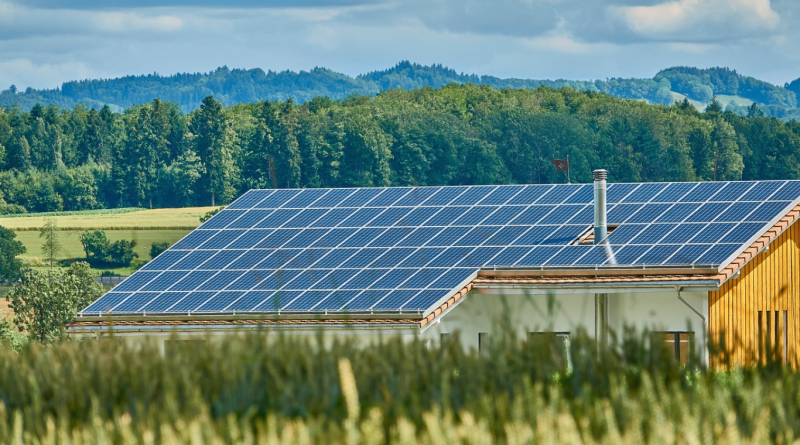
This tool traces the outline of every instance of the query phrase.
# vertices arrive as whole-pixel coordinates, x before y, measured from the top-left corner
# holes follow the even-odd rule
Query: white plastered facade
[[[590,336],[595,334],[595,292],[558,289],[528,289],[495,287],[490,289],[477,287],[421,329],[417,327],[321,326],[275,327],[239,326],[224,328],[193,326],[127,329],[123,327],[116,329],[114,335],[127,341],[154,341],[162,343],[172,340],[218,338],[222,335],[250,332],[260,329],[273,339],[282,334],[304,336],[310,339],[322,333],[324,343],[347,340],[365,345],[390,338],[400,338],[407,342],[418,338],[430,344],[438,343],[444,334],[458,334],[462,344],[466,349],[479,348],[479,334],[497,335],[499,330],[511,324],[518,338],[524,339],[531,332],[557,332],[573,334],[584,328]],[[705,331],[704,320],[708,319],[708,290],[680,290],[680,296],[686,302],[679,300],[678,289],[603,289],[608,298],[608,329],[620,333],[626,325],[637,330],[694,332],[696,352],[704,358]],[[109,335],[108,329],[72,331],[72,336],[93,337]]]
[[[489,338],[506,324],[511,324],[517,336],[524,339],[530,332],[561,332],[574,334],[583,327],[590,336],[595,334],[595,294],[587,292],[574,292],[515,289],[510,291],[496,288],[490,290],[478,288],[466,295],[455,307],[438,317],[419,334],[429,341],[438,341],[443,334],[459,333],[462,344],[467,348],[479,348],[479,334],[488,334]],[[703,320],[708,320],[708,291],[681,290],[680,295],[685,302],[678,298],[678,290],[651,290],[621,289],[613,292],[604,292],[608,297],[608,329],[620,334],[626,326],[637,330],[691,332],[695,334],[697,353],[704,357],[705,324]]]

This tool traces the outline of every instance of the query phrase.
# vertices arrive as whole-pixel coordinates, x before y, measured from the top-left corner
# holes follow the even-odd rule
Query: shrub
[[[166,242],[156,242],[151,245],[150,251],[150,255],[151,259],[155,259],[157,256],[170,247],[169,243],[165,241]]]
[[[126,267],[130,266],[134,259],[138,258],[138,254],[134,252],[135,245],[137,245],[135,241],[123,240],[118,240],[111,244],[108,250],[107,257],[107,261],[112,264],[119,266]]]
[[[106,264],[124,267],[128,267],[139,255],[133,251],[136,245],[136,241],[121,240],[110,243],[104,231],[100,230],[84,230],[80,236],[80,242],[82,243],[86,256],[88,262],[93,265],[101,265]]]
[[[105,262],[108,251],[109,251],[110,243],[104,231],[100,230],[96,230],[92,231],[88,230],[84,230],[81,234],[79,238],[85,252],[87,261],[91,263]]]
[[[0,226],[0,283],[18,277],[22,269],[22,263],[18,256],[26,252],[26,249],[20,241],[16,240],[16,233],[11,230],[4,227]]]
[[[97,273],[92,271],[86,262],[76,262],[64,273],[52,270],[27,272],[6,298],[10,302],[9,306],[13,311],[13,321],[18,331],[27,333],[31,339],[42,342],[52,341],[65,337],[65,325],[72,320],[76,313],[102,295],[103,288],[96,280]]]

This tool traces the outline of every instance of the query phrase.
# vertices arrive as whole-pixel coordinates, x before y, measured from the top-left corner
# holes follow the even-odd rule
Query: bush
[[[6,204],[0,203],[0,215],[27,215],[27,210],[23,207],[19,205],[15,204]]]
[[[133,251],[136,245],[136,241],[121,240],[110,243],[104,231],[100,230],[84,230],[80,236],[80,241],[83,245],[87,260],[91,265],[102,265],[106,264],[124,267],[128,267],[139,255]]]
[[[83,246],[86,256],[88,262],[93,263],[101,263],[106,261],[107,254],[109,250],[110,243],[104,231],[100,230],[96,230],[92,231],[88,230],[84,230],[78,238]]]
[[[149,252],[151,259],[155,259],[159,255],[170,247],[169,243],[165,241],[166,242],[156,242],[152,244]]]
[[[66,334],[65,327],[74,317],[79,310],[87,306],[102,295],[104,289],[96,280],[97,273],[91,269],[86,262],[76,262],[64,273],[52,270],[26,272],[20,281],[6,297],[13,312],[13,321],[19,333],[27,333],[31,339],[41,342],[48,342],[64,338]],[[9,325],[0,328],[7,330],[4,336],[14,339],[8,332]]]
[[[138,258],[138,254],[134,252],[134,248],[138,244],[134,241],[124,240],[119,240],[110,245],[107,255],[107,261],[112,264],[123,267],[129,267],[134,260],[134,259]]]
[[[17,278],[20,274],[22,269],[22,263],[18,256],[26,252],[26,249],[22,243],[16,239],[16,233],[10,229],[0,226],[0,283]]]

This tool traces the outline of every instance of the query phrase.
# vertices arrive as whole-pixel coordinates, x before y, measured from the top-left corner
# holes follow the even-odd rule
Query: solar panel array
[[[782,216],[800,196],[800,181],[611,184],[608,189],[608,224],[617,226],[608,237],[609,247],[573,244],[593,223],[593,184],[321,189],[251,190],[83,311],[82,315],[142,313],[243,313],[308,312],[312,313],[375,312],[422,312],[437,305],[472,279],[481,267],[507,267],[637,265],[720,265],[766,229],[769,223]]]

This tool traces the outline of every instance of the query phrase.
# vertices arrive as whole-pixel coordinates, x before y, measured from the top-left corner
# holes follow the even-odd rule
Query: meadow
[[[139,256],[139,260],[130,267],[105,269],[115,274],[128,275],[144,262],[150,259],[149,252],[151,244],[165,241],[172,245],[195,228],[200,225],[199,218],[216,207],[193,207],[172,209],[130,209],[122,212],[112,211],[69,212],[53,215],[34,214],[29,216],[0,217],[0,225],[15,231],[18,240],[22,242],[28,251],[19,257],[28,264],[35,267],[41,267],[45,265],[41,251],[43,241],[39,236],[39,231],[47,218],[55,218],[60,230],[60,240],[63,246],[59,260],[79,260],[84,258],[85,254],[79,238],[83,229],[104,230],[110,241],[125,239],[138,242],[135,251]]]
[[[163,351],[156,343],[130,344],[114,339],[76,341],[48,346],[29,344],[18,352],[0,348],[0,443],[70,443],[159,444],[163,443],[370,444],[380,443],[403,444],[707,444],[792,443],[800,438],[800,373],[776,366],[715,372],[692,366],[681,367],[661,349],[648,350],[645,336],[628,335],[609,350],[598,355],[596,344],[582,332],[570,344],[571,366],[568,370],[547,344],[523,342],[507,335],[494,341],[485,351],[464,351],[454,339],[439,345],[388,340],[362,348],[342,340],[324,348],[313,335],[302,339],[257,331],[242,337],[219,337],[196,341],[169,341]]]

